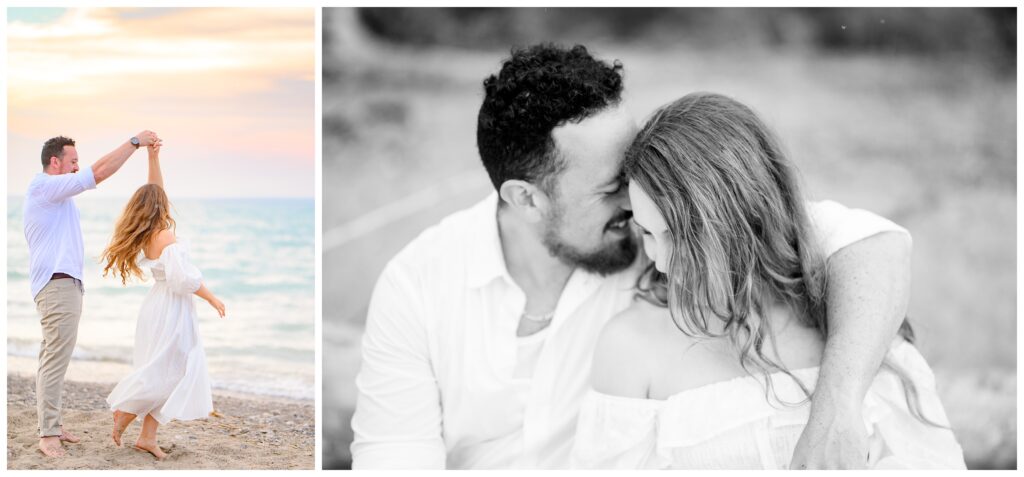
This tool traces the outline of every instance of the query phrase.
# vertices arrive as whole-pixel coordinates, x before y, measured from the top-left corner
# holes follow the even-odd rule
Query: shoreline
[[[115,385],[121,377],[125,376],[131,372],[132,368],[130,364],[106,361],[78,360],[73,358],[66,374],[66,380],[84,383]],[[239,399],[245,399],[276,402],[281,404],[314,405],[314,400],[267,394],[263,394],[213,387],[213,394]],[[8,376],[12,376],[34,379],[37,368],[37,357],[7,355],[7,370]]]
[[[117,448],[110,439],[111,415],[105,400],[115,383],[80,379],[88,371],[87,367],[68,373],[63,398],[63,420],[68,429],[81,438],[81,443],[65,445],[66,456],[57,460],[45,457],[38,451],[34,374],[26,374],[16,367],[9,370],[7,380],[8,470],[33,469],[313,469],[315,464],[315,407],[313,402],[289,398],[213,390],[214,412],[206,419],[191,421],[174,421],[160,427],[158,436],[161,447],[169,455],[165,461],[157,461],[148,454],[131,450],[131,444],[141,429],[141,420],[136,419],[124,433],[124,447]]]

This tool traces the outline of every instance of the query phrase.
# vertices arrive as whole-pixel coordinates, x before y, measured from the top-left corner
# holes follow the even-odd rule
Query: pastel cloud
[[[167,142],[164,153],[179,158],[165,173],[169,178],[202,172],[226,174],[221,180],[192,181],[198,189],[183,191],[190,196],[233,196],[272,195],[313,196],[314,168],[314,107],[315,49],[314,10],[271,8],[124,9],[72,9],[47,22],[20,21],[15,14],[8,25],[8,188],[16,194],[38,170],[38,150],[45,138],[66,133],[79,141],[79,154],[87,165],[139,129],[155,129]],[[136,183],[110,188],[110,195],[128,195]],[[245,171],[245,184],[240,183],[233,171]],[[127,175],[145,176],[144,169]]]

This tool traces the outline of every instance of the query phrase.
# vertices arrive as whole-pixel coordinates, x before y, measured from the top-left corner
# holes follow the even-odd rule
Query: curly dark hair
[[[75,146],[75,141],[70,138],[62,136],[58,136],[48,139],[44,144],[41,153],[41,161],[44,169],[49,166],[51,157],[57,157],[62,159],[64,154],[64,146]]]
[[[565,165],[557,156],[551,133],[554,128],[569,122],[578,122],[620,101],[623,87],[621,63],[617,60],[611,65],[596,59],[581,44],[568,49],[548,43],[513,49],[498,74],[489,76],[483,83],[485,95],[478,117],[477,144],[482,161],[496,190],[507,180],[524,180],[536,184],[548,193],[554,193],[554,180]]]

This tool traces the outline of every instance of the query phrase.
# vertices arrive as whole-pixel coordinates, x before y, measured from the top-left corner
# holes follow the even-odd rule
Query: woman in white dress
[[[124,285],[133,277],[144,279],[142,268],[149,268],[155,281],[142,304],[137,323],[132,372],[120,381],[107,398],[113,417],[112,439],[120,447],[122,433],[136,417],[144,416],[142,428],[134,448],[152,453],[159,460],[167,456],[157,444],[157,427],[173,420],[188,420],[204,418],[212,411],[211,389],[201,340],[198,333],[196,309],[192,297],[193,293],[209,302],[223,318],[225,314],[224,304],[203,284],[201,272],[189,262],[188,245],[174,236],[175,221],[170,215],[170,204],[164,191],[159,162],[160,145],[149,147],[149,179],[147,184],[139,188],[129,201],[118,221],[111,241],[103,253],[104,275],[110,272],[121,278]]]
[[[826,334],[824,258],[810,237],[810,222],[794,168],[767,127],[745,106],[725,96],[700,93],[688,95],[662,108],[647,123],[627,153],[625,168],[635,223],[642,229],[645,252],[653,263],[640,283],[640,299],[605,326],[595,352],[591,389],[581,408],[573,456],[575,466],[587,468],[787,468],[808,415]],[[934,376],[926,362],[910,343],[914,335],[905,321],[859,411],[869,436],[868,467],[964,468],[964,459],[935,390]]]

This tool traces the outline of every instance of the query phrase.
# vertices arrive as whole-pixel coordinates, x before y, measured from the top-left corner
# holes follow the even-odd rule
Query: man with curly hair
[[[496,192],[475,206],[449,216],[417,237],[388,263],[378,281],[371,300],[363,343],[352,449],[353,468],[568,468],[580,402],[589,386],[590,362],[602,325],[630,304],[642,263],[630,222],[632,214],[620,170],[625,152],[638,131],[635,121],[622,104],[622,66],[595,59],[583,45],[570,48],[542,44],[514,51],[498,73],[484,80],[485,95],[478,117],[477,140],[480,156]],[[904,229],[878,216],[841,207],[821,214],[816,233],[830,257],[828,309],[830,334],[810,420],[798,446],[795,466],[853,466],[866,451],[866,434],[857,409],[907,309],[910,237]]]

